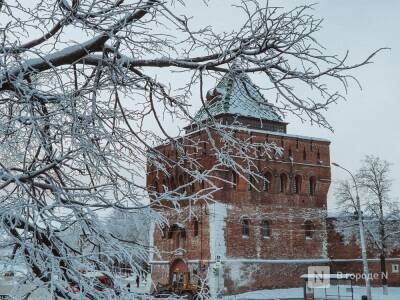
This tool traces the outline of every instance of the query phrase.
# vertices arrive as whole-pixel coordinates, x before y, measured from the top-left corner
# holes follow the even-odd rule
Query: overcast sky
[[[293,120],[289,128],[289,132],[321,136],[331,140],[331,160],[339,163],[352,170],[356,170],[360,166],[359,159],[367,154],[374,154],[393,163],[393,172],[394,182],[392,195],[396,198],[400,197],[400,130],[399,122],[400,100],[398,90],[399,86],[400,56],[400,1],[393,0],[379,1],[351,0],[353,1],[340,0],[330,1],[326,0],[319,3],[315,8],[316,15],[324,18],[323,30],[318,35],[321,41],[329,51],[344,53],[348,48],[352,59],[361,59],[367,56],[372,50],[382,47],[388,47],[392,49],[382,53],[374,59],[375,63],[364,67],[354,72],[362,85],[362,91],[354,87],[349,93],[347,103],[342,103],[331,108],[327,115],[334,128],[334,133],[304,125]],[[333,180],[347,176],[340,170],[332,169]],[[334,200],[331,193],[328,205],[330,210],[334,208]]]
[[[399,118],[400,106],[398,96],[400,61],[400,1],[393,0],[377,1],[355,0],[339,0],[331,1],[325,0],[315,5],[315,16],[324,19],[323,28],[316,36],[326,49],[328,54],[338,54],[342,56],[349,50],[351,63],[359,63],[375,50],[382,47],[388,47],[392,49],[383,52],[374,59],[374,64],[365,66],[353,72],[362,85],[362,91],[354,84],[348,95],[348,102],[343,102],[331,107],[326,114],[334,129],[334,133],[324,129],[304,124],[294,117],[289,117],[285,120],[290,122],[287,133],[327,138],[331,141],[331,160],[339,163],[351,170],[359,168],[361,158],[368,154],[374,154],[393,163],[393,172],[394,182],[392,196],[398,198],[400,194],[400,160],[399,155],[400,145]],[[191,25],[209,24],[218,29],[228,29],[237,28],[241,24],[242,16],[239,10],[229,7],[235,1],[227,0],[210,1],[208,9],[199,1],[189,1],[190,12],[194,17]],[[274,5],[292,7],[297,4],[314,3],[314,1],[269,1]],[[173,86],[187,79],[179,75],[178,79],[172,80],[169,72],[160,75],[159,70],[157,75],[166,81],[172,81]],[[347,174],[340,170],[332,169],[333,180],[346,178]],[[330,210],[335,209],[334,199],[331,188],[328,204]],[[195,107],[200,105],[198,93],[194,93],[192,101]],[[182,126],[175,122],[172,126]]]

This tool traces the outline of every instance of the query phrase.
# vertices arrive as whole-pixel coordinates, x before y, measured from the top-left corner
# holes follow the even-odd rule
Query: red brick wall
[[[302,258],[318,258],[325,257],[323,250],[323,240],[326,239],[325,232],[324,216],[323,211],[316,209],[290,209],[283,207],[256,207],[244,204],[239,206],[234,206],[228,212],[228,218],[226,234],[227,252],[228,257],[254,258],[271,259]],[[310,220],[313,222],[315,231],[311,239],[306,239],[305,235],[304,224],[305,220]],[[240,221],[243,216],[248,217],[250,222],[250,233],[248,237],[242,236],[242,226]],[[268,220],[270,228],[270,237],[264,238],[262,232],[262,224],[264,220]]]
[[[175,258],[179,257],[185,260],[199,260],[201,259],[208,260],[210,255],[209,242],[209,223],[207,209],[203,206],[198,206],[189,208],[185,206],[178,215],[175,211],[166,211],[164,215],[168,218],[169,226],[168,231],[170,231],[173,224],[180,224],[184,225],[186,233],[186,237],[183,241],[183,247],[186,251],[186,253],[177,255],[174,253],[175,249],[175,245],[174,234],[170,239],[168,236],[164,237],[160,228],[156,228],[154,232],[154,243],[160,255],[155,255],[154,260],[171,261]],[[194,221],[198,221],[198,233],[195,237],[194,226]]]
[[[326,255],[324,251],[325,231],[325,219],[327,195],[330,184],[330,169],[329,142],[293,137],[272,135],[255,132],[251,134],[239,132],[235,136],[244,139],[251,138],[253,142],[272,142],[284,148],[284,157],[276,158],[259,157],[254,153],[254,162],[261,174],[268,172],[272,174],[271,189],[267,192],[263,191],[263,181],[259,180],[255,182],[256,188],[249,190],[247,181],[239,176],[238,185],[234,189],[231,184],[215,180],[215,184],[224,188],[214,194],[214,200],[229,204],[225,235],[227,258],[264,259],[322,258]],[[302,286],[301,274],[306,273],[306,265],[284,264],[286,265],[242,263],[240,267],[252,284],[242,286],[231,277],[233,265],[226,264],[224,273],[226,292],[229,294],[258,289],[294,286]],[[161,231],[156,229],[154,235],[154,244],[160,252],[161,257],[154,260],[170,261],[180,257],[189,263],[194,260],[210,260],[209,217],[203,209],[203,214],[195,214],[201,221],[202,238],[193,236],[193,218],[189,220],[189,211],[182,202],[183,209],[180,213],[164,210],[170,225],[181,222],[186,229],[185,254],[177,256],[173,254],[174,248],[173,239],[162,238]],[[195,152],[188,146],[187,154],[197,158],[203,170],[210,169],[216,162],[208,143],[206,149]],[[153,265],[153,280],[166,282],[169,264]],[[159,184],[155,188],[160,191],[163,178],[149,168],[147,183],[150,189],[155,183]],[[304,225],[305,220],[312,220],[314,228],[313,238],[309,240],[305,238]],[[243,238],[241,220],[244,215],[250,219],[250,234],[248,238]],[[269,239],[263,239],[261,232],[261,226],[264,219],[269,220],[271,235]],[[285,173],[288,179],[287,190],[280,194],[278,182],[281,173]],[[157,148],[171,158],[175,158],[175,152],[170,145]],[[298,194],[294,193],[294,179],[296,175],[301,176],[301,188]],[[316,178],[316,190],[314,195],[310,195],[309,179],[312,175]],[[216,174],[228,180],[232,177],[229,169]],[[206,140],[206,136],[200,132],[193,135],[193,139]],[[175,180],[180,174],[179,169],[171,169],[172,176]],[[215,136],[217,147],[221,147],[223,143]],[[201,183],[196,183],[194,192],[201,189]],[[195,205],[194,210],[201,211]],[[289,156],[291,152],[293,161]]]

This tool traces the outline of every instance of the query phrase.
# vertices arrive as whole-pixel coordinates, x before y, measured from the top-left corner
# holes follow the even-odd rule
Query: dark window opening
[[[285,193],[287,189],[287,178],[286,174],[282,173],[280,176],[280,187],[279,192],[281,193]]]
[[[196,219],[193,224],[193,226],[194,236],[197,237],[199,232],[199,223]]]
[[[266,220],[264,220],[262,224],[262,233],[264,238],[269,238],[271,233],[270,232],[270,225],[268,221]]]
[[[306,220],[304,224],[305,238],[308,239],[312,239],[313,235],[314,229],[313,223],[311,221],[307,220],[307,222]]]
[[[244,237],[248,237],[250,233],[250,223],[248,218],[243,218],[241,224],[242,222],[242,236]]]
[[[299,194],[301,191],[301,177],[300,175],[296,175],[295,177],[294,188],[294,193]]]
[[[316,178],[313,176],[309,178],[309,194],[311,195],[315,195],[316,191]]]
[[[265,175],[264,173],[264,181],[263,190],[269,192],[271,188],[272,177],[270,173],[266,173]]]

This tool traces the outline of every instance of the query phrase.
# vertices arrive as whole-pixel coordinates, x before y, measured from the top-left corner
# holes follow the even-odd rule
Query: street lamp
[[[361,250],[365,280],[366,290],[367,288],[367,294],[368,300],[372,300],[370,283],[369,274],[367,254],[367,250],[365,238],[365,234],[362,214],[360,200],[359,196],[357,183],[354,176],[353,175],[349,170],[334,162],[333,161],[332,165],[341,169],[347,172],[351,177],[354,183],[355,188],[356,192],[356,206],[358,218],[358,221],[360,237]]]

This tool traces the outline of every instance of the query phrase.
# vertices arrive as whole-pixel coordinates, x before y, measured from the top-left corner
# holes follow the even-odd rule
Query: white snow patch
[[[209,210],[210,214],[209,218],[210,244],[210,259],[213,261],[224,261],[226,257],[225,227],[225,219],[227,216],[227,207],[225,204],[217,202],[209,205]],[[210,264],[211,269],[210,272],[209,285],[211,296],[214,297],[224,288],[223,265],[219,268],[218,272],[214,272],[213,268],[214,268],[215,263]]]
[[[230,279],[233,281],[236,287],[237,288],[245,286],[251,286],[253,282],[253,277],[249,276],[248,272],[243,271],[244,264],[238,261],[234,262],[231,261],[226,267],[228,267],[230,271],[229,274]]]

